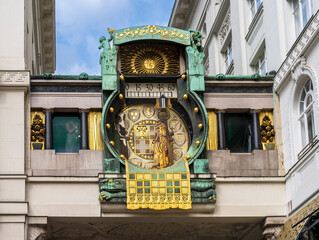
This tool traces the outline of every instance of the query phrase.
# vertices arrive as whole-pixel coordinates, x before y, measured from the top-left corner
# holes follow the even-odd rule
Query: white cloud
[[[57,69],[56,74],[78,74],[85,71],[89,74],[100,74],[99,55],[100,51],[98,49],[99,44],[98,40],[101,35],[107,36],[107,27],[117,29],[140,25],[154,24],[161,25],[167,25],[171,9],[167,9],[168,2],[173,5],[174,0],[161,0],[159,1],[149,0],[56,0],[56,20],[57,42]]]

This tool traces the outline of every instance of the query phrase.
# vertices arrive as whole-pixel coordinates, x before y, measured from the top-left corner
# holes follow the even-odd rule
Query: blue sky
[[[148,25],[158,25],[167,26],[174,2],[174,0],[56,0],[56,70],[55,74],[64,74],[77,75],[82,72],[86,72],[90,75],[100,75],[100,71],[99,58],[100,50],[98,50],[99,42],[99,37],[103,35],[108,37],[107,28],[121,29],[133,26]]]

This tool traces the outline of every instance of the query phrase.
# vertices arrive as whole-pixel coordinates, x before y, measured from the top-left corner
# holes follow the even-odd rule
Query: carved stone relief
[[[220,43],[222,46],[227,35],[229,29],[231,25],[231,23],[230,12],[229,12],[222,26],[219,34],[220,39]]]
[[[46,240],[47,232],[47,225],[29,225],[28,228],[28,240]]]
[[[263,237],[267,240],[276,240],[276,239],[279,234],[281,230],[283,225],[274,225],[276,226],[272,226],[265,228],[265,229],[263,233]]]
[[[302,56],[303,57],[298,58],[292,66],[291,69],[292,78],[296,83],[298,80],[301,76],[302,75],[306,65],[306,58]]]
[[[156,223],[152,222],[123,222],[113,222],[109,223],[99,222],[77,223],[65,223],[59,222],[50,227],[48,240],[53,239],[85,240],[83,239],[98,240],[106,239],[113,240],[127,239],[136,240],[141,239],[158,240],[162,239],[189,240],[214,239],[221,239],[234,240],[243,237],[258,225],[251,223],[216,223],[192,222],[188,223],[182,222],[172,222],[173,220],[166,219],[165,222],[160,222]]]

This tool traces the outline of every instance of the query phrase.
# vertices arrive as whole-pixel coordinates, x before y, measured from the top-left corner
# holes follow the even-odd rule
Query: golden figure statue
[[[167,167],[169,163],[168,152],[168,142],[169,144],[168,136],[167,127],[164,123],[160,122],[159,121],[156,125],[155,135],[154,146],[154,164],[156,167],[161,169]]]
[[[154,167],[157,168],[161,169],[170,166],[172,161],[171,161],[172,156],[170,153],[171,147],[170,134],[168,130],[167,123],[167,119],[169,118],[168,113],[166,110],[161,110],[158,115],[160,120],[157,123],[155,127],[154,151]]]

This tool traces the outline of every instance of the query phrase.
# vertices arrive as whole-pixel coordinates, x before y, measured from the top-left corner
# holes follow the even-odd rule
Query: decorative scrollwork
[[[147,34],[154,35],[158,35],[162,37],[174,38],[178,38],[182,40],[188,40],[189,38],[189,34],[184,34],[179,31],[180,30],[175,29],[172,31],[165,28],[166,29],[163,29],[157,26],[153,25],[154,26],[149,25],[142,28],[143,29],[138,28],[134,30],[129,29],[131,28],[124,29],[124,31],[120,33],[115,33],[116,39],[122,39],[128,37],[132,38],[138,36],[143,36]]]

